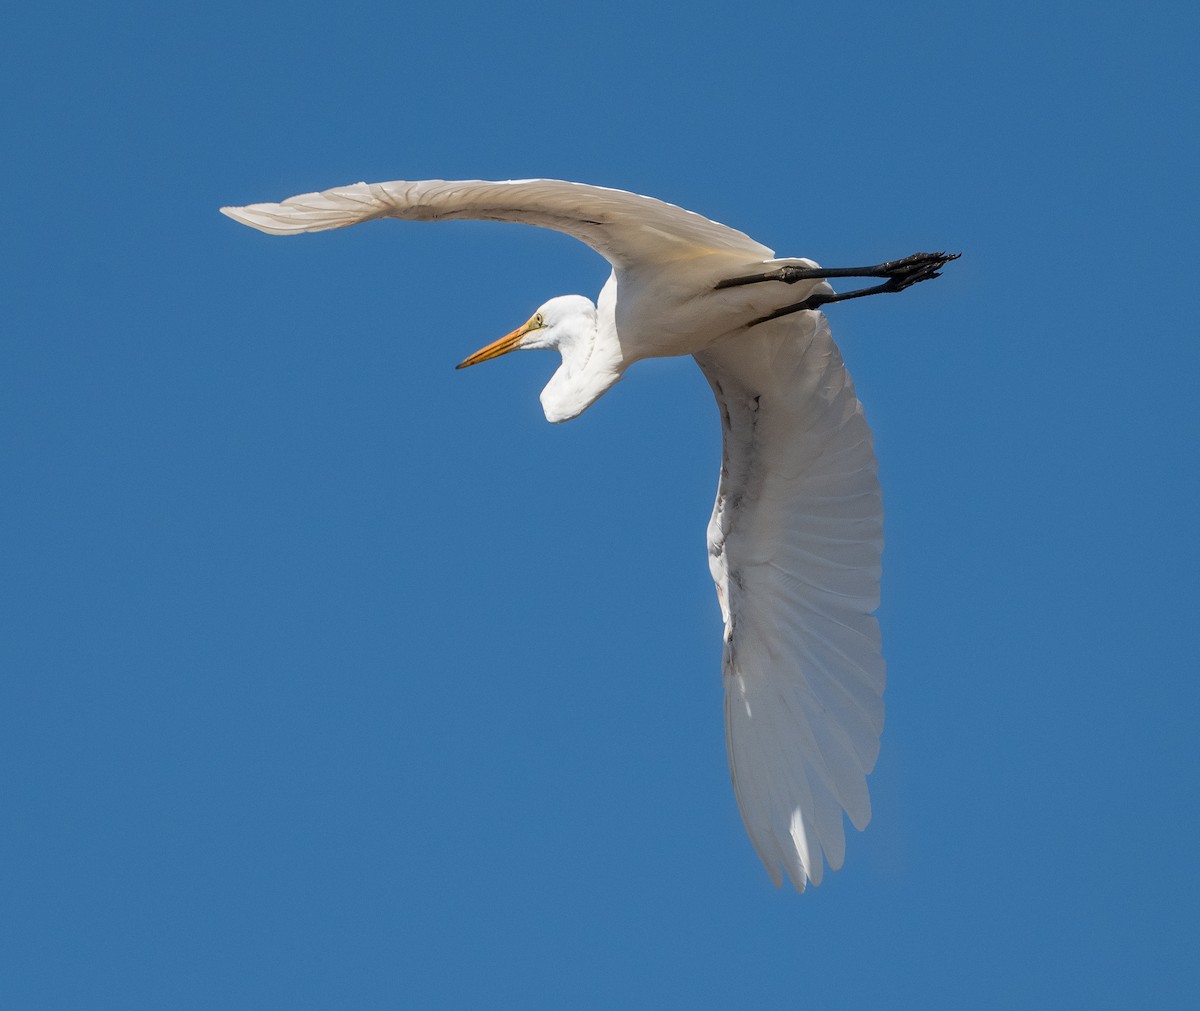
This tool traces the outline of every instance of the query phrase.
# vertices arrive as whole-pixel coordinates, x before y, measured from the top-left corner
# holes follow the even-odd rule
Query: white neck
[[[592,353],[581,363],[565,358],[541,393],[540,400],[547,420],[553,423],[560,423],[578,416],[621,378],[623,367],[619,357],[605,353],[593,345]]]
[[[624,364],[611,326],[599,321],[593,310],[574,317],[568,325],[557,328],[556,339],[557,348],[562,356],[562,363],[541,393],[540,398],[546,418],[553,423],[560,423],[578,416],[607,390],[620,379],[624,369]]]

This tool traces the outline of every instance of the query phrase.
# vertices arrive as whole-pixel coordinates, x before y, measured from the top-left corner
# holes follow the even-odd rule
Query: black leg
[[[815,309],[827,304],[851,299],[864,296],[903,290],[894,286],[889,282],[884,284],[840,294],[815,294],[799,303],[781,308],[767,315],[751,321],[747,326],[753,326],[791,314],[806,310]]]
[[[958,258],[961,254],[917,253],[901,259],[867,267],[835,268],[805,268],[794,265],[785,265],[771,271],[722,280],[715,287],[719,289],[766,281],[778,281],[789,284],[808,279],[819,279],[839,277],[887,277],[889,282],[901,285],[886,290],[900,290],[919,281],[938,276],[937,272],[947,263]]]
[[[913,284],[940,276],[940,270],[946,263],[958,258],[961,254],[940,253],[917,253],[905,258],[869,267],[853,268],[804,268],[792,265],[786,265],[769,272],[724,280],[716,285],[717,289],[767,281],[779,281],[790,284],[801,280],[837,277],[887,277],[883,284],[839,294],[815,294],[799,303],[779,309],[748,324],[752,326],[790,314],[837,302],[870,295],[902,291]]]

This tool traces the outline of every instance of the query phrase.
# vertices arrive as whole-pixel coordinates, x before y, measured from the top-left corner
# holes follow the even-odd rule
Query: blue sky
[[[38,5],[9,15],[0,54],[6,200],[0,378],[0,997],[3,1007],[1187,1006],[1197,993],[1196,531],[1196,7],[1070,3],[519,7],[463,2],[450,10],[389,4]],[[561,292],[596,294],[608,267],[571,239],[511,225],[381,223],[297,240],[265,238],[219,216],[217,208],[367,179],[570,178],[651,193],[742,229],[781,253],[852,265],[940,247],[965,253],[936,284],[829,310],[876,435],[888,519],[881,618],[889,667],[888,712],[868,831],[850,834],[845,868],[803,896],[773,889],[742,829],[728,780],[721,719],[720,622],[703,543],[720,454],[717,416],[701,374],[689,361],[644,362],[577,422],[547,426],[536,399],[554,361],[526,354],[457,374],[451,366]]]

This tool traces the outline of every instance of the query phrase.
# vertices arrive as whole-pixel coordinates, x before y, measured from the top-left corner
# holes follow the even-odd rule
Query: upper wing
[[[664,262],[716,252],[744,255],[748,262],[772,258],[773,252],[742,233],[674,205],[626,191],[557,180],[522,180],[501,182],[428,180],[413,182],[364,183],[296,196],[281,202],[221,208],[230,218],[272,234],[287,234],[336,228],[382,217],[422,220],[469,219],[519,222],[562,231],[587,243],[615,266],[628,267],[647,262]]]
[[[871,818],[865,777],[875,765],[883,722],[884,665],[877,622],[882,534],[882,507],[871,433],[823,313],[806,311],[722,340],[696,357],[715,392],[722,415],[724,446],[720,485],[708,533],[711,566],[725,620],[724,672],[727,745],[733,781],[742,816],[760,857],[778,886],[784,870],[798,889],[822,879],[822,850],[832,870],[841,867],[844,853],[843,808],[860,831]]]

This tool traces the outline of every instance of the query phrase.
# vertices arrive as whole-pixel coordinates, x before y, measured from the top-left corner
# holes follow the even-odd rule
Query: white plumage
[[[548,420],[565,421],[588,407],[639,358],[693,354],[717,396],[725,444],[717,498],[708,533],[710,564],[725,622],[724,675],[728,756],[736,795],[750,837],[776,885],[786,873],[798,890],[822,880],[823,858],[836,870],[844,860],[843,809],[859,830],[871,819],[866,779],[879,753],[885,673],[875,612],[879,599],[882,511],[870,430],[823,313],[807,309],[764,322],[762,317],[831,289],[819,278],[719,286],[722,281],[784,266],[816,268],[809,259],[772,260],[773,252],[742,233],[662,201],[622,191],[554,180],[366,183],[223,211],[234,219],[274,235],[323,230],[383,217],[417,220],[477,219],[520,222],[562,231],[583,240],[608,259],[614,270],[594,305],[580,295],[551,298],[526,324],[465,360],[464,366],[514,350],[554,348],[564,360],[541,396]]]
[[[883,722],[884,665],[874,612],[879,601],[882,510],[871,434],[823,313],[806,312],[765,324],[741,338],[726,339],[696,356],[716,395],[723,423],[723,467],[709,534],[710,565],[725,612],[724,682],[728,756],[735,789],[750,836],[777,885],[782,867],[800,889],[806,876],[818,885],[822,875],[821,849],[833,870],[843,865],[842,808],[861,831],[871,817],[865,777],[875,765]]]

